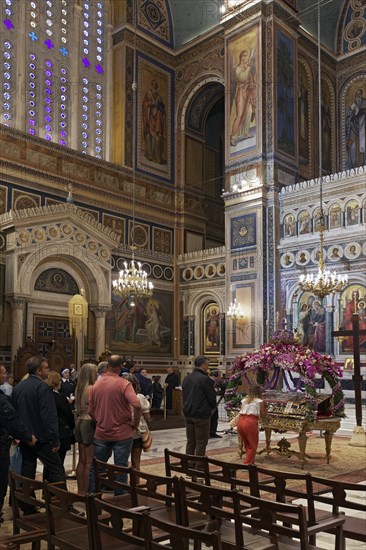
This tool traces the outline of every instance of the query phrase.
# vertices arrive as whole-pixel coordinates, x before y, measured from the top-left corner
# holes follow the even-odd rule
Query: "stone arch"
[[[218,290],[213,290],[204,290],[200,293],[195,294],[187,304],[187,311],[185,311],[185,315],[195,318],[195,329],[194,340],[196,355],[200,352],[203,352],[202,348],[202,324],[204,307],[211,303],[217,303],[221,314],[225,313],[225,303],[223,294]]]
[[[31,295],[33,291],[35,282],[40,273],[46,269],[52,267],[61,267],[71,274],[79,285],[85,288],[87,301],[93,296],[93,302],[100,303],[110,303],[110,282],[106,280],[105,273],[98,261],[90,258],[84,253],[84,249],[72,243],[67,242],[65,243],[51,244],[43,246],[41,251],[37,250],[28,254],[21,266],[18,273],[18,293],[25,295]]]
[[[225,87],[225,81],[221,74],[217,73],[218,74],[208,74],[201,76],[188,85],[184,91],[181,101],[177,108],[177,131],[185,131],[186,113],[193,98],[199,90],[209,83],[213,83],[213,82],[222,84],[223,88]]]

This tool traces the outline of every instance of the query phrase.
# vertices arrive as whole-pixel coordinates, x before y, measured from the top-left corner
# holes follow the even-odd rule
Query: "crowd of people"
[[[43,479],[67,485],[64,463],[67,452],[74,443],[78,444],[78,461],[76,472],[78,491],[82,496],[95,491],[93,464],[94,457],[107,463],[113,452],[114,464],[121,466],[131,466],[139,471],[144,439],[149,430],[150,410],[161,406],[165,388],[166,407],[172,407],[172,391],[179,386],[179,377],[172,367],[168,367],[163,388],[158,375],[149,378],[146,369],[137,369],[133,362],[127,365],[120,355],[111,355],[98,365],[91,362],[83,364],[79,370],[68,368],[62,369],[61,373],[50,371],[46,358],[40,356],[32,357],[26,362],[26,373],[21,382],[13,386],[13,376],[0,364],[0,386],[8,391],[11,385],[11,397],[0,389],[0,515],[7,489],[8,470],[11,466],[9,456],[10,446],[15,441],[21,452],[21,474],[29,478],[35,478],[38,459],[43,463]],[[185,420],[187,441],[186,454],[204,456],[209,437],[217,437],[218,405],[224,394],[225,384],[218,369],[209,373],[209,360],[202,355],[195,359],[193,371],[185,377],[182,383],[182,407]],[[245,463],[253,463],[258,442],[258,419],[265,414],[265,406],[260,394],[260,389],[255,389],[242,402],[238,432],[242,437],[246,452]],[[35,513],[33,508],[29,506],[24,508],[24,513]],[[121,476],[121,481],[127,482],[126,476]]]

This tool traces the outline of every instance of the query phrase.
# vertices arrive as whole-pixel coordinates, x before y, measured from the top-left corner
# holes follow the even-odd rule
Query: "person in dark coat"
[[[198,356],[195,360],[195,367],[193,371],[184,378],[182,385],[183,410],[186,426],[186,434],[187,438],[186,453],[190,455],[204,456],[209,437],[211,416],[216,408],[216,394],[214,388],[214,383],[208,375],[209,361],[205,356]]]
[[[152,398],[152,408],[156,409],[160,409],[163,397],[163,388],[161,384],[160,383],[161,376],[157,375],[156,376],[152,376],[153,383],[152,384],[153,391]]]
[[[51,371],[48,376],[47,381],[46,381],[52,392],[55,400],[58,418],[58,422],[60,441],[60,447],[58,453],[63,465],[67,451],[71,449],[71,446],[74,441],[74,428],[75,426],[74,415],[66,395],[60,393],[61,381],[61,376],[56,371]],[[43,474],[44,479],[48,479],[48,470],[45,466]]]
[[[20,417],[30,432],[35,434],[37,441],[33,448],[21,442],[22,458],[22,475],[31,479],[35,478],[37,463],[38,458],[48,469],[48,477],[50,482],[64,482],[66,487],[66,478],[64,468],[58,453],[60,446],[57,410],[54,398],[49,388],[45,382],[49,373],[49,368],[46,358],[39,356],[35,356],[27,360],[26,368],[30,376],[15,386],[12,397],[13,403]],[[32,514],[36,508],[24,506],[24,511]]]
[[[174,371],[172,367],[169,367],[166,369],[168,374],[165,379],[166,395],[166,409],[172,409],[172,401],[173,389],[174,389],[179,386],[179,379],[178,375]]]
[[[3,521],[2,516],[3,514],[2,509],[7,490],[8,482],[8,476],[10,459],[9,454],[12,438],[20,440],[26,444],[34,446],[36,442],[36,438],[20,419],[9,398],[0,389],[0,524]],[[4,382],[7,374],[5,368],[2,364],[0,367],[0,385]]]
[[[137,379],[140,385],[140,393],[143,395],[150,401],[152,394],[153,389],[152,386],[152,382],[150,378],[148,377],[147,370],[145,369],[139,369],[138,371],[134,373],[134,375]]]

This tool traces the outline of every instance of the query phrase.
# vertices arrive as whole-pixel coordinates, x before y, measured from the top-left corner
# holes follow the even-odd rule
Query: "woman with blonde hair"
[[[88,412],[89,396],[90,390],[96,381],[98,374],[97,365],[90,363],[86,363],[81,368],[78,374],[78,382],[76,387],[75,406],[77,416],[75,426],[75,437],[79,450],[79,459],[76,471],[76,476],[79,495],[86,495],[88,486],[89,475],[92,464],[94,453],[94,443],[95,421]]]
[[[248,395],[242,399],[237,428],[238,433],[244,445],[245,453],[245,458],[242,464],[253,464],[254,462],[259,440],[259,418],[263,419],[266,414],[266,404],[262,397],[262,388],[258,384],[254,384],[249,387]]]
[[[56,405],[58,420],[60,447],[58,453],[63,465],[67,451],[71,449],[71,446],[74,441],[74,416],[71,407],[67,398],[64,394],[60,392],[61,384],[61,377],[59,373],[55,371],[49,371],[48,377],[45,381],[50,388],[52,390]],[[44,479],[48,479],[48,470],[45,466],[43,474]]]

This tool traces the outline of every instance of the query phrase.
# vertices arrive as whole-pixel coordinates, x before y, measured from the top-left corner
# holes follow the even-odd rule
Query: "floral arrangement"
[[[345,400],[339,379],[342,375],[341,367],[337,366],[330,355],[323,355],[309,348],[297,343],[291,331],[281,330],[274,334],[270,342],[262,345],[259,349],[249,354],[246,353],[236,359],[231,369],[229,380],[225,394],[225,408],[228,412],[239,407],[243,396],[238,390],[243,378],[251,384],[248,374],[251,373],[255,380],[265,389],[275,388],[281,372],[283,373],[283,379],[288,391],[298,392],[303,385],[309,413],[306,419],[315,421],[317,406],[316,379],[320,377],[325,379],[331,387],[334,404],[333,414],[338,417],[344,417]]]

